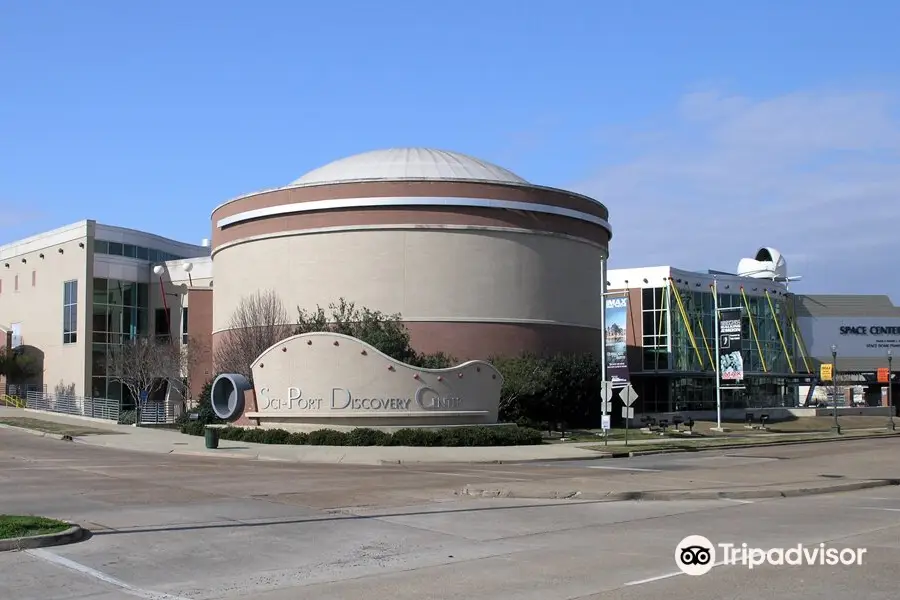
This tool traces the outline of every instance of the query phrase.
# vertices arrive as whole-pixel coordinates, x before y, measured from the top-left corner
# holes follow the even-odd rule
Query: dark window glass
[[[121,256],[123,252],[123,247],[121,243],[113,242],[109,242],[109,254],[114,255]]]
[[[147,248],[140,246],[136,246],[136,258],[143,260],[148,260],[149,252]]]
[[[64,282],[63,301],[63,344],[77,343],[77,280]]]
[[[107,254],[109,250],[108,246],[108,242],[101,240],[95,240],[95,244],[94,247],[95,253]]]
[[[128,244],[124,244],[123,249],[123,255],[130,258],[136,258],[136,249],[134,245]]]

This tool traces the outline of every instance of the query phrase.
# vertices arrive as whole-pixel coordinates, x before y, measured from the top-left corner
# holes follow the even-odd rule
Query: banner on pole
[[[742,340],[742,329],[743,319],[741,308],[720,310],[718,340],[720,354],[720,376],[723,381],[741,381],[744,377],[744,370]]]
[[[629,371],[627,361],[627,331],[628,297],[606,297],[605,304],[605,348],[608,378],[615,384],[622,384],[629,381]]]

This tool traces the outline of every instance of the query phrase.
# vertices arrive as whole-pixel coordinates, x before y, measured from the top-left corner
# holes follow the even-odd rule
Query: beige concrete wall
[[[24,346],[36,348],[43,356],[44,371],[41,379],[51,393],[57,385],[74,386],[76,395],[84,394],[89,365],[86,359],[90,345],[90,325],[88,300],[92,273],[90,222],[84,222],[68,228],[51,232],[42,238],[25,239],[17,248],[7,247],[0,257],[0,321],[6,325],[21,323]],[[78,280],[77,343],[63,344],[63,283],[70,280]]]
[[[390,313],[400,312],[407,321],[529,322],[600,327],[601,263],[606,250],[587,242],[563,236],[499,230],[365,228],[357,230],[272,237],[222,248],[215,253],[214,331],[227,328],[228,319],[244,295],[267,288],[277,291],[294,317],[297,305],[312,310],[318,304],[324,307],[342,297],[364,306]]]
[[[502,378],[492,365],[475,360],[449,369],[435,370],[416,369],[392,359],[354,338],[331,333],[314,333],[291,337],[262,354],[252,366],[257,411],[246,413],[247,417],[278,423],[298,422],[380,426],[427,425],[497,422]]]

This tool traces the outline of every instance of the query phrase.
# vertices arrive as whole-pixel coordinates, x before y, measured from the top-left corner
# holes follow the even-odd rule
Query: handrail
[[[755,323],[749,304],[747,296],[743,286],[741,286],[740,289],[744,304],[748,314],[752,335],[756,345],[761,362],[763,372],[768,372],[768,371],[764,356],[762,352],[761,347]]]
[[[688,334],[699,361],[702,370],[704,364],[703,359],[698,346],[687,314],[678,288],[672,283],[672,279],[670,277],[668,281],[671,288],[675,293],[675,297],[685,324],[686,330]]]
[[[774,323],[786,357],[791,373],[796,373],[784,339],[777,314],[775,312],[774,305],[768,290],[765,290],[765,294],[772,313]]]

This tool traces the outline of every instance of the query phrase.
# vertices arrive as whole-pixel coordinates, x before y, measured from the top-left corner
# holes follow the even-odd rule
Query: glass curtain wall
[[[755,326],[758,340],[754,338],[749,319],[745,323],[742,334],[745,360],[745,390],[724,390],[722,397],[723,408],[791,406],[796,404],[793,384],[782,376],[793,373],[786,357],[796,355],[795,342],[790,332],[783,296],[771,295],[771,306],[767,297],[747,294],[746,306],[738,286],[731,284],[719,284],[719,308],[731,308],[744,307]],[[708,288],[704,290],[678,290],[684,309],[672,298],[672,358],[673,370],[696,375],[672,379],[672,391],[677,410],[708,410],[715,407],[714,357],[715,353],[715,307],[712,290]],[[690,334],[685,321],[685,315],[690,326]],[[784,346],[778,331],[780,325]]]
[[[123,408],[132,405],[134,401],[120,383],[109,378],[109,362],[112,347],[148,333],[149,284],[111,279],[93,278],[93,308],[92,385],[91,394],[95,397],[107,398],[123,401]]]

